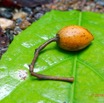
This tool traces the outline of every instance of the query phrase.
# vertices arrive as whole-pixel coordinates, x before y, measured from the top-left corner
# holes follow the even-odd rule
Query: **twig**
[[[60,81],[73,82],[74,80],[74,78],[73,77],[69,78],[59,77],[51,76],[39,74],[33,71],[34,70],[34,66],[38,57],[41,50],[45,48],[48,44],[52,42],[56,42],[58,39],[59,38],[55,37],[51,39],[46,42],[40,46],[36,49],[35,50],[34,58],[33,59],[30,65],[29,66],[29,70],[31,75],[36,77],[41,80],[55,80]]]

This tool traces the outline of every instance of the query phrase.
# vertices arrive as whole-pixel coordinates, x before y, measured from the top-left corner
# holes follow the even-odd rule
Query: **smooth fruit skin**
[[[79,26],[73,25],[75,26],[68,26],[61,29],[57,34],[58,39],[57,43],[59,46],[61,48],[65,50],[72,51],[77,51],[82,49],[89,45],[94,38],[92,34],[86,29],[80,26]]]

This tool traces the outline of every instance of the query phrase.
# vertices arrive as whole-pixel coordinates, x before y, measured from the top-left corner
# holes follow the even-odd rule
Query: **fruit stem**
[[[50,39],[36,49],[35,50],[34,57],[30,65],[29,66],[29,70],[31,75],[36,77],[41,80],[55,80],[60,81],[73,82],[74,80],[74,78],[73,77],[69,78],[59,77],[52,76],[39,74],[33,71],[34,70],[34,66],[39,55],[40,51],[46,47],[46,46],[52,42],[57,42],[58,41],[58,37],[57,36],[55,37]]]

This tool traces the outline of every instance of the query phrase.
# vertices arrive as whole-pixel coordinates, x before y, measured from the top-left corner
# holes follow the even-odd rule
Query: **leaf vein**
[[[87,67],[91,70],[101,78],[104,80],[104,79],[101,74],[97,71],[90,65],[83,61],[79,59],[78,58],[78,62],[79,62]]]
[[[75,102],[74,101],[75,91],[75,87],[76,75],[77,67],[76,69],[77,61],[77,53],[74,58],[73,67],[73,71],[74,83],[73,82],[72,86],[71,99],[71,103]],[[79,14],[78,25],[81,25],[82,13],[83,12],[79,12]]]

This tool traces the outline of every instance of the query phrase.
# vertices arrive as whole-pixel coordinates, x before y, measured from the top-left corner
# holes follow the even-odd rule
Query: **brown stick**
[[[37,77],[38,79],[45,80],[55,80],[60,81],[73,82],[74,80],[74,78],[73,77],[69,78],[59,77],[51,76],[39,74],[34,72],[33,69],[34,71],[34,66],[38,57],[41,50],[45,48],[48,44],[52,42],[56,42],[58,39],[58,37],[55,37],[51,39],[46,42],[37,48],[35,51],[34,57],[30,65],[29,66],[29,70],[31,75]]]

